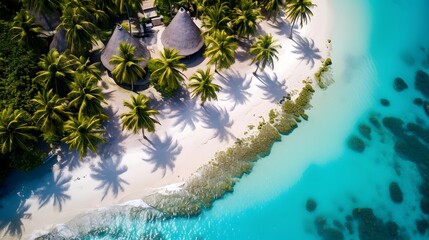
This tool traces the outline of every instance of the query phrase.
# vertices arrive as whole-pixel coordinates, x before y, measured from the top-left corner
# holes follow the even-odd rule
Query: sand
[[[250,64],[251,58],[248,54],[248,44],[241,43],[236,55],[237,62],[229,69],[221,71],[221,76],[216,73],[214,82],[222,86],[222,90],[218,95],[218,101],[208,102],[202,109],[199,99],[190,99],[188,91],[175,99],[165,100],[152,88],[140,92],[152,98],[151,106],[159,110],[161,114],[157,116],[161,124],[156,126],[156,133],[147,133],[148,140],[143,139],[142,135],[121,130],[119,115],[127,111],[123,106],[123,102],[130,99],[131,92],[120,87],[104,72],[101,85],[109,103],[105,107],[110,119],[105,125],[108,131],[108,142],[100,147],[98,153],[90,155],[80,161],[76,153],[70,153],[63,147],[57,160],[48,163],[40,177],[33,177],[30,184],[24,181],[15,188],[10,190],[1,200],[0,219],[1,236],[14,239],[18,237],[31,238],[49,230],[57,224],[64,223],[80,214],[97,208],[110,206],[141,198],[157,191],[163,191],[180,188],[182,183],[202,166],[210,161],[216,152],[223,150],[232,145],[237,139],[245,137],[250,125],[257,126],[263,119],[268,120],[268,114],[271,109],[279,108],[279,102],[290,93],[293,97],[303,86],[302,81],[315,73],[321,64],[321,60],[329,56],[329,45],[327,41],[331,36],[333,27],[331,2],[327,0],[313,0],[319,6],[314,9],[314,16],[309,24],[302,28],[296,27],[293,40],[288,38],[290,27],[282,15],[277,18],[277,22],[263,21],[260,25],[258,33],[271,33],[281,46],[274,70],[266,69],[256,77],[252,74],[256,67]],[[185,75],[189,77],[198,69],[206,69],[207,58],[191,61]],[[148,47],[154,56],[158,54],[160,45],[158,40]],[[163,29],[158,29],[158,35]]]

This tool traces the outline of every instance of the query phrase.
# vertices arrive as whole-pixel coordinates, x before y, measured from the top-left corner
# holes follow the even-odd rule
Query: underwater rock
[[[390,196],[393,202],[398,203],[402,203],[403,201],[403,195],[402,191],[399,186],[397,182],[391,182],[389,186],[389,188]]]
[[[327,222],[325,218],[321,216],[320,216],[315,219],[314,223],[316,227],[318,235],[320,236],[322,235],[324,230],[325,230],[325,227]]]
[[[372,125],[378,129],[380,129],[381,125],[377,118],[373,116],[369,118],[369,120]]]
[[[426,98],[429,98],[429,75],[425,72],[421,70],[418,70],[416,74],[415,81],[415,88],[421,92]]]
[[[353,150],[357,152],[362,153],[365,149],[365,143],[359,138],[355,136],[353,136],[349,139],[348,143],[348,147]]]
[[[415,98],[413,102],[414,104],[418,106],[422,106],[423,104],[423,99],[421,98]]]
[[[404,131],[403,128],[403,122],[401,119],[393,117],[384,117],[382,123],[383,121],[383,125],[387,128],[396,136],[402,136]]]
[[[360,134],[366,138],[366,139],[371,140],[371,128],[368,126],[364,124],[360,124],[362,125],[359,125],[359,132],[362,133]]]
[[[390,101],[387,99],[383,99],[385,98],[381,99],[380,100],[381,105],[386,107],[390,106]]]
[[[429,102],[424,102],[423,107],[425,112],[428,117],[429,115]]]
[[[429,144],[429,130],[427,130],[421,127],[421,126],[414,123],[408,123],[407,126],[406,125],[408,131],[412,133],[416,136],[417,136],[428,144]]]
[[[353,235],[351,234],[354,234],[353,222],[351,221],[353,221],[353,217],[349,215],[346,217],[346,221],[345,226],[349,233],[349,234]]]
[[[397,223],[396,223],[392,221],[388,221],[386,224],[387,232],[390,237],[389,239],[395,239],[398,235],[398,231],[399,227],[398,227]]]
[[[429,215],[429,198],[427,197],[423,197],[421,200],[421,208],[422,212],[428,215]]]
[[[393,87],[396,91],[400,92],[408,88],[408,84],[401,78],[397,77],[399,78],[395,78],[394,81]]]
[[[398,140],[395,144],[394,149],[397,154],[402,157],[406,159],[415,163],[417,163],[419,168],[423,168],[421,167],[427,168],[429,163],[426,159],[429,159],[429,148],[427,147],[422,143],[415,137],[411,136],[404,136],[404,137]]]
[[[359,240],[385,240],[390,239],[388,235],[387,227],[383,223],[383,221],[375,216],[371,208],[357,208],[353,210],[353,217],[358,220],[358,224]]]
[[[340,221],[336,220],[334,220],[333,223],[333,225],[337,228],[342,231],[344,230],[344,226]]]
[[[321,235],[322,239],[327,240],[344,240],[344,234],[340,231],[332,228],[328,228],[324,230]]]
[[[421,235],[424,235],[425,234],[427,229],[428,229],[429,225],[428,221],[424,219],[421,219],[416,221],[417,229]]]
[[[312,212],[317,208],[317,204],[315,200],[311,199],[308,199],[306,205],[306,209],[308,212]]]
[[[408,53],[403,53],[402,55],[401,53],[401,58],[408,66],[412,66],[414,65],[416,61],[412,55]]]

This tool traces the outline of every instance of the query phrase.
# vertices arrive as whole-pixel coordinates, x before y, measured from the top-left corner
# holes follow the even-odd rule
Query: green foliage
[[[135,56],[136,48],[131,44],[127,41],[119,44],[119,55],[114,55],[110,58],[109,63],[115,65],[114,69],[112,70],[112,74],[114,78],[119,84],[126,83],[131,84],[132,91],[135,82],[139,79],[143,78],[146,73],[145,69],[139,65],[141,61],[146,61],[146,59],[142,57]]]
[[[46,157],[47,155],[43,151],[36,149],[32,149],[28,151],[17,151],[12,154],[11,157],[10,167],[20,170],[27,171],[31,170],[41,165]]]
[[[179,55],[178,51],[174,49],[164,48],[164,51],[160,53],[160,58],[156,58],[151,60],[152,63],[150,67],[151,73],[151,82],[157,84],[162,89],[166,92],[175,92],[180,86],[180,85],[186,78],[181,71],[185,71],[187,68],[187,66],[179,61],[184,57]]]
[[[122,130],[127,129],[133,131],[134,134],[136,134],[141,130],[144,138],[145,137],[144,132],[145,128],[149,132],[155,132],[155,125],[160,123],[152,116],[154,116],[160,113],[158,111],[149,107],[150,100],[148,97],[139,94],[137,97],[131,95],[131,102],[124,102],[124,106],[128,108],[131,111],[121,114],[120,117],[122,120]]]
[[[279,45],[274,43],[278,42],[272,38],[272,35],[261,35],[257,37],[257,41],[253,43],[250,49],[249,53],[253,55],[254,55],[252,59],[252,64],[256,62],[258,67],[254,72],[255,74],[259,67],[260,68],[262,72],[267,65],[271,68],[274,69],[274,59],[278,60],[278,51],[277,49],[281,46]]]
[[[310,84],[306,84],[299,94],[295,101],[291,100],[286,101],[282,106],[282,112],[280,117],[274,125],[280,133],[285,134],[289,134],[297,127],[297,123],[301,121],[301,119],[308,120],[308,115],[304,112],[311,107],[310,103],[314,90]]]
[[[213,75],[211,72],[211,70],[209,66],[205,71],[198,69],[196,73],[193,74],[190,78],[189,88],[193,89],[191,93],[191,97],[200,96],[202,104],[203,106],[206,101],[217,100],[217,92],[219,92],[221,88],[220,86],[214,83],[212,83]]]
[[[14,109],[22,109],[32,114],[34,111],[34,104],[31,103],[31,99],[37,94],[38,88],[37,84],[33,83],[32,79],[37,71],[37,63],[40,56],[39,54],[18,46],[11,38],[12,36],[9,34],[10,24],[6,22],[0,22],[0,52],[3,59],[0,64],[0,109],[11,107]]]
[[[326,88],[328,84],[325,82],[324,82],[322,78],[325,73],[329,71],[331,64],[332,66],[332,62],[331,58],[327,58],[324,62],[323,60],[322,66],[319,69],[315,74],[315,78],[320,88],[324,89]]]

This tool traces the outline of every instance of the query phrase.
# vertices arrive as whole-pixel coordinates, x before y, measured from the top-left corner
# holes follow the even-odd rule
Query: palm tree
[[[96,3],[95,1],[91,0],[69,0],[64,4],[64,9],[75,9],[76,12],[84,16],[85,19],[92,22],[97,22],[102,23],[107,21],[108,17],[108,16],[104,11],[97,8]]]
[[[202,17],[202,26],[205,30],[203,34],[205,35],[209,35],[213,34],[216,30],[227,30],[228,23],[230,22],[230,18],[228,16],[229,9],[228,4],[227,2],[221,2],[223,3],[218,2],[216,5],[208,7],[204,12],[203,16]]]
[[[39,13],[52,13],[56,11],[60,10],[60,5],[61,7],[62,0],[22,0],[24,6],[30,9],[34,10]]]
[[[276,41],[275,39],[274,41],[271,34],[267,35],[261,35],[257,37],[257,41],[252,45],[249,52],[254,56],[251,63],[252,64],[256,62],[257,63],[257,67],[254,73],[256,75],[257,72],[260,67],[263,72],[264,69],[267,65],[272,68],[274,68],[274,58],[278,60],[278,55],[277,57],[278,52],[277,49],[281,46],[276,44],[275,45]]]
[[[221,88],[219,85],[212,83],[213,75],[211,72],[211,70],[209,66],[204,73],[204,70],[198,69],[196,73],[190,77],[191,82],[189,83],[189,87],[194,89],[191,91],[192,97],[199,96],[201,97],[201,105],[203,106],[206,101],[217,100],[217,92],[219,92]]]
[[[159,113],[157,110],[149,108],[148,106],[150,99],[143,95],[137,95],[137,97],[131,96],[131,102],[124,102],[124,106],[128,107],[130,110],[129,112],[121,114],[120,117],[122,120],[122,130],[126,129],[128,130],[132,130],[135,135],[141,130],[144,138],[146,139],[144,132],[145,129],[150,132],[154,132],[155,128],[155,124],[160,124],[155,118],[151,117]]]
[[[35,49],[39,49],[43,46],[46,46],[47,43],[45,39],[40,36],[44,36],[41,31],[44,29],[39,25],[35,24],[34,19],[25,9],[21,9],[14,18],[12,24],[12,28],[9,30],[16,35],[12,39],[17,41],[20,46],[30,47]]]
[[[50,21],[47,17],[46,14],[51,14],[60,11],[60,7],[62,2],[62,0],[22,0],[24,6],[28,9],[29,9],[33,10],[42,15],[49,28],[48,30],[52,30],[53,28],[50,23]]]
[[[238,37],[247,37],[247,38],[255,33],[258,20],[263,18],[260,13],[260,9],[257,7],[257,3],[252,0],[243,0],[240,6],[234,8],[235,14],[236,16],[233,21],[233,25]]]
[[[234,55],[236,50],[238,46],[233,36],[228,35],[224,30],[217,30],[213,35],[206,38],[206,50],[204,54],[205,56],[210,58],[208,63],[215,66],[215,73],[222,69],[229,68],[235,61]]]
[[[61,23],[57,27],[57,32],[63,28],[66,32],[66,39],[67,45],[71,52],[76,55],[81,55],[85,53],[91,49],[92,45],[96,43],[98,39],[96,35],[98,32],[98,27],[88,20],[83,13],[80,12],[78,8],[65,8],[62,15],[60,19]]]
[[[74,109],[78,109],[78,117],[90,117],[96,115],[102,119],[106,119],[108,117],[103,113],[103,109],[100,103],[106,103],[100,87],[97,86],[98,79],[91,75],[85,74],[80,74],[76,73],[74,81],[70,84],[71,90],[67,96],[69,100],[69,106],[73,107]]]
[[[69,145],[70,150],[75,149],[79,152],[81,160],[87,153],[89,148],[92,152],[96,152],[98,143],[103,143],[107,141],[102,136],[105,131],[101,127],[101,120],[96,116],[89,118],[78,116],[80,117],[70,119],[65,123],[64,130],[69,134],[62,139],[65,143]]]
[[[177,50],[168,48],[164,48],[164,52],[160,52],[161,58],[153,59],[152,61],[155,68],[151,74],[152,78],[158,79],[158,84],[162,87],[164,87],[174,91],[180,87],[180,83],[184,81],[185,77],[181,72],[186,70],[187,68],[185,64],[179,61],[184,57],[179,55]]]
[[[4,109],[0,114],[0,149],[2,154],[8,153],[17,148],[20,148],[24,150],[29,150],[29,142],[38,140],[32,133],[33,130],[34,132],[37,128],[33,126],[29,125],[27,113],[22,110],[14,110],[10,107]]]
[[[299,21],[299,23],[300,27],[304,27],[302,26],[307,23],[313,14],[311,10],[311,8],[315,7],[316,5],[311,2],[313,1],[309,0],[292,0],[294,1],[291,1],[286,5],[286,9],[287,17],[291,19],[292,21],[290,33],[290,38],[292,39],[293,32],[293,28],[296,22]]]
[[[52,49],[40,59],[39,66],[43,69],[38,72],[36,78],[35,76],[34,81],[41,83],[47,90],[52,89],[53,93],[57,94],[61,97],[64,97],[70,91],[69,85],[72,80],[72,76],[73,72],[71,69],[74,64],[72,61],[68,60],[66,56],[59,53],[56,49]]]
[[[78,73],[85,74],[89,74],[98,79],[99,80],[101,80],[101,72],[99,68],[98,69],[99,64],[98,62],[92,63],[91,62],[89,58],[85,58],[84,56],[77,57],[72,54],[71,54],[67,57],[76,63],[75,64],[75,72]]]
[[[108,61],[115,66],[111,73],[115,79],[119,84],[126,83],[131,84],[131,89],[134,90],[133,87],[134,83],[140,78],[142,78],[146,73],[145,69],[138,64],[146,59],[142,57],[138,57],[134,56],[136,49],[131,43],[126,42],[119,44],[119,56],[115,55]]]
[[[37,96],[31,101],[35,103],[37,109],[33,116],[33,120],[34,120],[36,124],[45,135],[45,139],[53,142],[58,140],[62,138],[63,132],[63,127],[64,121],[68,118],[69,114],[66,110],[65,103],[65,99],[60,98],[51,90],[39,92]]]
[[[262,0],[261,5],[265,11],[266,11],[269,13],[268,20],[272,17],[273,13],[275,17],[276,17],[281,8],[282,4],[282,0]],[[295,0],[291,0],[293,1]]]

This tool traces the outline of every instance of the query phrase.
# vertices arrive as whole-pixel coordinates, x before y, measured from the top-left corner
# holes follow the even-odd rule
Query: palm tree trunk
[[[257,68],[256,69],[253,73],[256,77],[257,73],[257,72],[259,68],[259,64],[256,64]]]
[[[129,25],[129,30],[131,36],[132,33],[132,29],[131,25],[129,12],[128,5],[129,4],[125,3],[125,6],[127,14],[128,21]]]
[[[149,139],[145,136],[144,129],[145,128],[142,128],[142,134],[144,139],[148,140]]]
[[[296,20],[295,18],[292,23],[290,31],[290,35],[289,38],[292,39],[293,34],[293,30]]]
[[[134,85],[132,80],[131,83],[131,90],[134,91]]]

